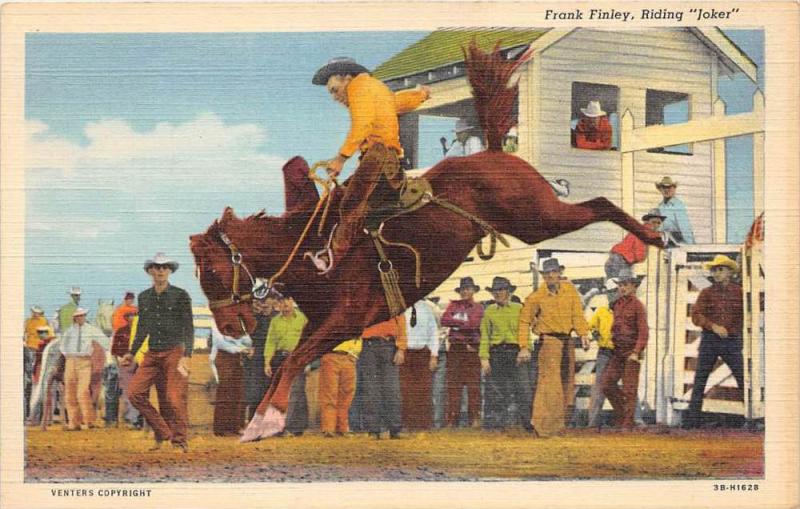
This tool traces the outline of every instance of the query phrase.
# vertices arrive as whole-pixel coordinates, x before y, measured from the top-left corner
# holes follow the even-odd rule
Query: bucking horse
[[[603,196],[575,204],[561,202],[546,179],[520,157],[502,152],[502,139],[513,123],[513,105],[519,91],[516,84],[510,85],[515,70],[531,56],[528,52],[513,62],[505,59],[497,47],[487,53],[480,50],[474,42],[465,51],[465,61],[479,119],[487,140],[487,150],[470,156],[444,159],[423,175],[429,184],[431,202],[399,217],[388,219],[380,227],[380,237],[387,242],[381,255],[367,234],[324,276],[302,254],[324,250],[332,227],[320,207],[324,200],[334,212],[341,193],[334,187],[329,201],[321,199],[306,161],[296,156],[284,166],[287,203],[284,215],[273,217],[261,212],[242,219],[229,207],[203,234],[193,235],[190,240],[201,288],[209,300],[217,326],[223,334],[238,338],[255,328],[252,300],[263,296],[265,291],[281,291],[292,296],[309,320],[300,343],[275,374],[268,390],[241,438],[243,442],[275,435],[283,430],[291,383],[306,365],[346,340],[359,336],[365,328],[401,312],[389,305],[381,273],[390,266],[397,273],[396,289],[409,305],[429,294],[450,276],[487,233],[511,235],[531,245],[574,231],[596,222],[611,221],[651,245],[662,247],[661,235],[646,228]]]

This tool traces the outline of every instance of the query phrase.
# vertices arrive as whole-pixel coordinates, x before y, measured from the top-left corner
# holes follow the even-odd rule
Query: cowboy
[[[597,150],[607,150],[611,148],[612,144],[612,127],[605,111],[603,111],[599,101],[593,100],[588,103],[587,108],[580,108],[583,115],[574,129],[574,146],[578,148]]]
[[[222,334],[214,323],[211,327],[212,348],[209,357],[212,373],[217,383],[216,399],[214,406],[212,429],[214,436],[236,436],[244,425],[245,411],[245,378],[243,362],[245,357],[252,357],[254,352],[250,336],[245,335],[240,338],[235,338]]]
[[[295,303],[291,297],[282,294],[277,303],[280,314],[274,317],[270,323],[264,350],[264,372],[267,377],[271,378],[285,361],[299,343],[308,320],[301,310],[295,307]],[[307,367],[305,371],[301,373],[293,380],[290,392],[286,420],[286,432],[298,436],[302,434],[308,425],[308,409],[305,391]]]
[[[647,252],[647,245],[632,233],[628,233],[623,240],[612,247],[604,267],[607,280],[611,280],[617,277],[621,271],[631,268],[634,264],[642,262],[646,260]],[[666,216],[662,215],[656,207],[641,217],[644,226],[655,231],[660,231],[661,227]],[[613,306],[613,301],[616,296],[616,292],[612,292],[609,296],[609,305]]]
[[[456,138],[451,145],[445,154],[445,158],[454,157],[459,157],[468,156],[480,152],[484,150],[483,144],[480,138],[475,133],[475,127],[465,118],[459,118],[456,123],[455,130]]]
[[[59,349],[65,358],[64,383],[65,395],[69,424],[65,427],[65,431],[81,431],[81,423],[90,429],[96,427],[95,421],[96,415],[90,389],[90,385],[92,373],[92,357],[93,342],[97,344],[106,351],[110,346],[108,337],[97,327],[86,322],[87,309],[78,307],[73,314],[73,324],[62,336]]]
[[[631,269],[627,268],[621,271],[615,280],[621,296],[612,304],[613,322],[612,328],[613,346],[612,354],[602,374],[600,387],[603,395],[608,399],[614,410],[616,425],[625,428],[632,428],[634,423],[641,355],[647,344],[649,330],[645,307],[635,296],[639,281]],[[622,388],[617,386],[622,379]]]
[[[330,438],[336,435],[341,436],[350,435],[349,420],[349,411],[355,395],[357,374],[356,365],[362,349],[362,338],[354,338],[341,343],[332,350],[321,357],[320,367],[318,397],[320,409],[320,428],[324,437]]]
[[[24,372],[24,399],[25,405],[24,416],[27,421],[28,413],[33,381],[34,368],[36,361],[37,352],[40,352],[41,341],[37,331],[39,327],[45,327],[49,324],[44,316],[44,311],[39,305],[35,305],[30,308],[31,316],[25,321],[24,328],[24,335],[23,362]]]
[[[473,277],[463,277],[455,290],[462,299],[450,302],[443,315],[441,321],[442,327],[449,327],[446,376],[447,400],[446,422],[448,426],[456,427],[459,421],[463,389],[466,385],[468,402],[467,410],[468,422],[474,427],[478,427],[481,403],[480,389],[481,363],[478,353],[480,338],[480,326],[483,315],[483,307],[474,300],[474,296],[481,288],[474,283]]]
[[[418,85],[415,89],[394,93],[381,81],[372,77],[367,69],[349,58],[334,58],[316,72],[312,80],[312,84],[326,87],[333,99],[348,108],[351,116],[351,125],[349,133],[336,156],[327,163],[329,173],[333,178],[339,175],[347,159],[360,151],[359,164],[344,192],[340,205],[340,221],[333,234],[331,260],[318,259],[317,267],[327,271],[348,251],[361,229],[363,218],[368,208],[377,206],[385,200],[383,196],[396,196],[404,180],[399,161],[404,153],[400,143],[398,116],[414,109],[430,97],[430,87]],[[381,181],[381,175],[385,175],[389,187],[376,194],[375,200],[369,200]]]
[[[123,364],[128,366],[148,337],[148,350],[129,384],[129,399],[132,405],[137,408],[154,431],[155,443],[150,450],[160,449],[162,442],[169,440],[173,446],[184,452],[188,452],[187,436],[188,426],[187,396],[189,371],[194,339],[193,317],[190,296],[186,291],[169,283],[169,276],[178,269],[179,264],[160,252],[144,262],[144,270],[152,278],[152,286],[138,295],[139,313],[135,336],[130,350],[123,358]],[[150,387],[156,385],[159,404],[159,411],[149,401]]]
[[[368,327],[362,333],[362,348],[359,360],[365,381],[363,399],[361,410],[367,431],[376,439],[380,439],[383,427],[388,428],[390,440],[401,438],[401,408],[399,368],[405,361],[405,355],[408,341],[404,316],[398,316]]]
[[[711,272],[713,283],[710,287],[703,289],[698,296],[691,313],[692,321],[695,325],[702,328],[702,336],[699,348],[691,399],[687,415],[684,423],[684,427],[697,427],[700,423],[703,399],[707,380],[719,356],[726,363],[732,372],[740,391],[744,391],[743,364],[743,341],[742,337],[743,317],[743,298],[741,286],[732,282],[732,277],[739,270],[736,262],[724,255],[718,255],[709,263],[705,264],[705,268]]]
[[[430,429],[433,425],[433,404],[432,391],[433,373],[438,369],[439,341],[438,321],[429,301],[422,299],[414,304],[404,312],[407,335],[407,348],[404,362],[399,369],[402,404],[402,423],[404,428],[408,430]]]
[[[597,342],[598,349],[594,367],[594,383],[591,389],[588,417],[588,427],[595,427],[599,424],[602,410],[605,400],[601,385],[603,372],[612,356],[614,347],[612,334],[613,316],[607,295],[600,294],[590,297],[586,311],[589,317],[588,323],[591,334]]]
[[[138,308],[134,305],[135,295],[133,291],[126,291],[124,295],[123,303],[118,306],[114,311],[112,315],[112,336],[121,327],[129,325],[130,321],[126,319],[126,315],[138,313]]]
[[[678,182],[673,180],[668,176],[664,176],[660,181],[656,182],[656,188],[661,192],[663,199],[657,208],[664,217],[662,227],[662,231],[668,236],[668,246],[673,247],[679,244],[694,244],[695,242],[691,224],[685,204],[675,196]]]
[[[74,286],[70,289],[69,293],[71,301],[59,308],[57,312],[57,322],[58,330],[55,332],[63,333],[72,326],[73,321],[72,317],[80,302],[82,291],[80,287]]]
[[[528,347],[530,330],[539,336],[537,381],[531,423],[538,436],[548,436],[560,432],[571,419],[574,405],[575,354],[570,333],[575,332],[581,337],[582,347],[586,350],[589,346],[588,325],[584,317],[581,297],[572,283],[562,278],[564,268],[555,257],[543,261],[541,272],[545,282],[526,298],[519,320],[518,339],[520,350],[518,362],[528,362],[531,354]]]
[[[488,377],[484,428],[502,430],[509,419],[508,410],[513,399],[522,415],[522,426],[528,425],[529,408],[526,412],[526,396],[521,381],[521,371],[515,362],[518,356],[519,348],[517,341],[520,312],[522,308],[521,304],[512,301],[511,297],[516,288],[506,277],[493,277],[492,286],[485,289],[493,295],[494,303],[487,307],[481,320],[479,352],[482,373]]]

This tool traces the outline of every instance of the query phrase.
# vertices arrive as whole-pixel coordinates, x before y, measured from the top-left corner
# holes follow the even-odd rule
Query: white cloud
[[[276,177],[282,182],[281,168],[284,158],[264,153],[260,148],[266,138],[266,130],[254,124],[225,125],[215,113],[205,113],[183,124],[159,123],[151,131],[136,132],[130,124],[122,120],[104,120],[88,124],[84,130],[89,143],[85,146],[51,135],[47,125],[39,121],[28,121],[26,127],[26,166],[28,170],[47,169],[60,169],[64,176],[83,175],[94,170],[112,171],[117,178],[131,177],[131,183],[140,182],[152,174],[177,179],[184,177],[192,179],[194,184],[202,188],[205,180],[211,187],[237,181],[237,177],[254,177],[263,183]]]
[[[35,120],[26,122],[26,189],[36,199],[27,216],[27,231],[41,235],[101,242],[106,234],[153,231],[168,223],[176,232],[176,241],[185,244],[186,233],[181,230],[217,217],[225,205],[232,205],[241,213],[251,213],[263,208],[276,212],[282,208],[283,175],[281,169],[286,159],[264,152],[261,147],[268,136],[264,128],[254,124],[226,125],[216,114],[204,114],[184,123],[160,123],[150,130],[140,133],[124,120],[105,120],[88,124],[84,131],[89,143],[82,145],[55,135],[46,124]]]

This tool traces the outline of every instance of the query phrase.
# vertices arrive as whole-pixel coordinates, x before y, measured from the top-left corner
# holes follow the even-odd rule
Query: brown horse
[[[663,246],[660,235],[646,228],[607,199],[599,198],[576,204],[561,203],[548,183],[530,164],[515,156],[499,151],[500,141],[507,128],[507,113],[492,117],[485,113],[494,105],[510,112],[507,94],[516,94],[516,87],[506,87],[510,67],[496,51],[485,55],[472,46],[467,61],[479,114],[489,142],[487,151],[467,157],[445,159],[425,173],[435,195],[488,222],[495,229],[532,245],[601,221],[611,221],[651,245]],[[241,440],[245,441],[270,436],[282,430],[292,380],[309,363],[345,340],[359,336],[365,327],[390,318],[377,268],[379,258],[367,235],[325,276],[319,276],[312,264],[296,256],[280,280],[284,292],[291,295],[310,320],[302,341],[281,367]],[[299,188],[302,199],[287,203],[287,213],[277,218],[260,213],[240,220],[228,207],[204,234],[191,236],[191,247],[198,269],[201,287],[210,301],[225,302],[212,311],[222,333],[237,337],[256,326],[250,303],[231,295],[244,295],[251,291],[255,277],[272,277],[287,260],[318,199],[315,186],[305,175],[308,167],[302,158],[293,158],[284,169],[287,191]],[[407,303],[416,302],[438,287],[456,269],[485,234],[480,227],[456,213],[430,204],[385,224],[382,232],[386,240],[414,245],[421,255],[422,271],[421,287],[417,288],[414,281],[415,259],[405,248],[388,248],[388,254],[401,276],[400,287]],[[298,252],[319,250],[328,238],[329,227],[318,236],[314,228]],[[487,88],[486,83],[504,73],[499,87]],[[241,264],[235,279],[233,260]]]

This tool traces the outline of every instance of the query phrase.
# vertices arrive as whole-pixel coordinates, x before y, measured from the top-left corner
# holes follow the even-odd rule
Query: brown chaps
[[[397,202],[398,193],[403,181],[403,173],[400,169],[398,155],[396,151],[387,147],[380,143],[375,143],[362,154],[359,164],[344,190],[344,194],[340,203],[340,221],[333,238],[333,248],[340,256],[352,246],[363,227],[364,218],[369,210],[379,208],[388,203]],[[386,178],[382,179],[385,174]]]

